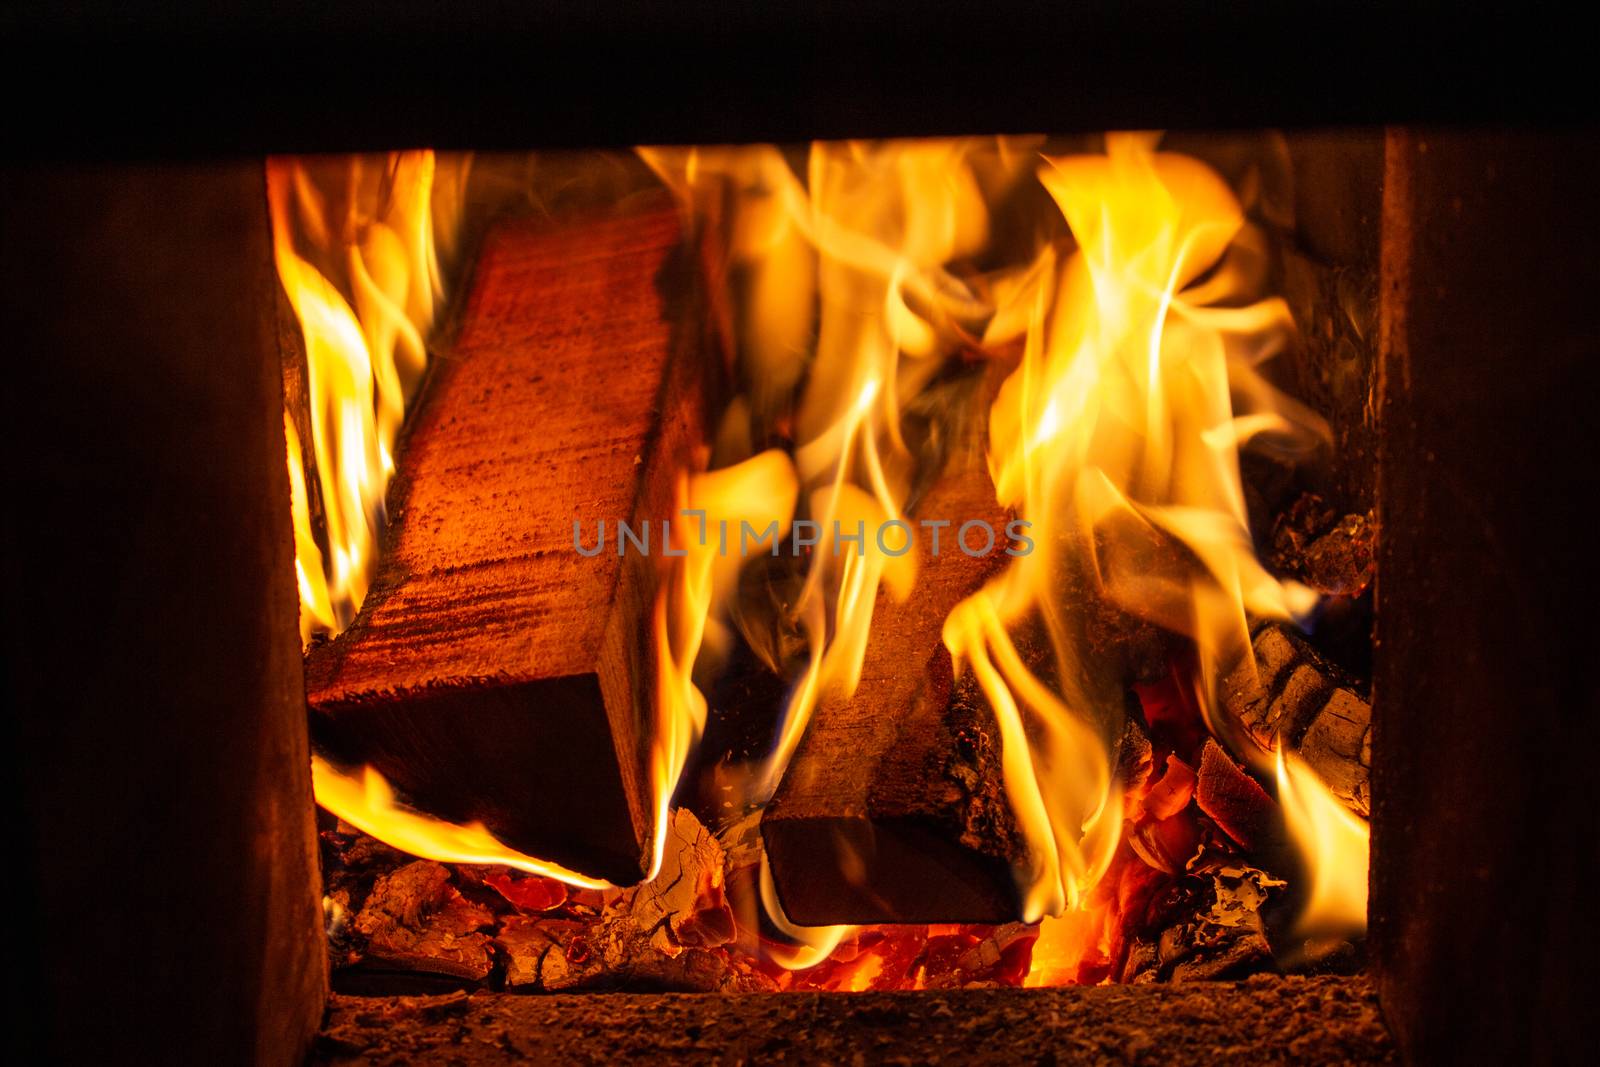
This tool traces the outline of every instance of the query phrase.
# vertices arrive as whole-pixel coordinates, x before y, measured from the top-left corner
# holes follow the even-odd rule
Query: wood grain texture
[[[308,656],[308,692],[317,740],[343,760],[372,762],[419,807],[452,820],[480,820],[512,847],[618,882],[636,881],[644,869],[652,816],[647,767],[652,662],[649,625],[660,557],[616,553],[615,524],[649,520],[657,537],[673,506],[673,483],[701,438],[702,382],[694,278],[675,211],[661,199],[627,213],[562,225],[504,223],[486,237],[454,344],[440,355],[403,446],[391,502],[391,534],[369,598],[348,631]],[[574,521],[592,546],[601,519],[607,528],[606,550],[587,558],[574,550]]]
[[[822,701],[762,821],[762,832],[779,897],[790,920],[803,924],[926,922],[1006,922],[1020,917],[1012,867],[1023,847],[1001,784],[999,742],[991,713],[969,674],[957,681],[941,635],[949,611],[1004,566],[1006,513],[996,502],[984,455],[987,404],[979,404],[962,440],[912,516],[948,521],[935,556],[929,529],[917,529],[915,588],[903,604],[879,589],[859,685],[853,696]],[[969,519],[983,519],[997,532],[992,556],[970,557],[955,544],[958,526]],[[977,550],[983,537],[974,530],[970,544]]]

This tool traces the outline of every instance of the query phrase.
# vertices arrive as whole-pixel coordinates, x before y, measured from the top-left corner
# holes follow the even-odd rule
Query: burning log
[[[365,605],[347,631],[307,656],[307,691],[317,745],[342,764],[373,764],[414,806],[454,822],[480,821],[510,847],[616,883],[635,882],[647,866],[653,815],[645,729],[653,686],[648,624],[656,586],[656,561],[636,552],[623,557],[617,537],[591,558],[575,552],[574,522],[582,522],[587,547],[603,519],[612,532],[621,519],[658,536],[674,505],[674,481],[698,440],[704,391],[694,377],[703,361],[686,357],[701,340],[689,308],[667,306],[667,293],[694,289],[675,211],[655,205],[625,217],[598,219],[553,230],[524,222],[501,226],[487,237],[454,345],[435,362],[432,380],[403,447],[391,500],[394,526]]]
[[[1337,672],[1302,641],[1280,626],[1269,625],[1258,631],[1253,641],[1255,668],[1247,659],[1221,683],[1223,708],[1262,749],[1271,752],[1280,744],[1298,753],[1342,802],[1364,818],[1370,814],[1371,708]]]
[[[991,556],[970,556],[954,544],[955,525],[944,531],[936,553],[926,528],[918,538],[916,588],[903,604],[879,589],[858,689],[849,699],[823,700],[760,824],[778,896],[789,919],[803,925],[933,922],[1000,923],[1019,918],[1020,903],[1012,872],[1025,847],[1004,793],[993,717],[970,673],[958,680],[940,636],[945,618],[957,603],[980,587],[1008,558],[997,549]],[[917,514],[934,519],[982,519],[1001,532],[1008,518],[998,507],[979,443],[955,450],[945,470],[919,504]]]

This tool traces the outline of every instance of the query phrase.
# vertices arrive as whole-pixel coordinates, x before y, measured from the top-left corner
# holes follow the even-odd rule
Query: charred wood
[[[725,889],[727,861],[721,846],[686,809],[674,813],[660,872],[650,881],[628,889],[572,891],[547,879],[490,868],[412,860],[360,833],[335,832],[324,835],[327,884],[325,908],[334,955],[334,985],[343,992],[377,994],[491,986],[518,992],[577,990],[640,990],[725,991],[771,988],[771,979],[757,970],[751,958],[729,951],[736,930]]]
[[[1130,947],[1119,980],[1131,983],[1180,982],[1231,979],[1274,969],[1274,957],[1262,911],[1273,895],[1281,893],[1286,883],[1242,862],[1212,859],[1200,864],[1170,888],[1154,909],[1159,917]]]
[[[506,988],[520,992],[614,989],[700,991],[732,991],[762,984],[747,961],[734,959],[723,948],[735,939],[734,921],[725,892],[725,857],[721,846],[686,809],[674,814],[660,872],[651,881],[613,895],[592,919],[515,916],[501,924],[498,943],[507,956]]]
[[[1321,497],[1308,493],[1302,495],[1274,524],[1269,560],[1277,572],[1300,580],[1323,594],[1339,596],[1359,596],[1371,582],[1375,572],[1376,526],[1371,514],[1348,514],[1340,516],[1325,504]]]
[[[1268,625],[1259,629],[1253,641],[1253,658],[1246,658],[1221,684],[1222,706],[1260,749],[1271,753],[1281,744],[1300,755],[1340,800],[1363,817],[1370,815],[1371,706],[1344,677],[1306,644],[1279,625]]]
[[[1203,748],[1194,794],[1195,805],[1235,842],[1247,850],[1253,851],[1269,843],[1281,821],[1277,805],[1245,770],[1213,740],[1208,739]]]
[[[354,929],[366,942],[362,960],[354,972],[345,972],[339,987],[347,990],[360,985],[375,972],[452,980],[465,984],[478,984],[488,977],[492,967],[490,939],[483,931],[492,926],[494,917],[488,908],[464,898],[451,883],[451,872],[441,864],[420,859],[378,878],[354,922]]]

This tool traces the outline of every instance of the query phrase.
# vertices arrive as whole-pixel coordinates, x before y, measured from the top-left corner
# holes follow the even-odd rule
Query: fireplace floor
[[[517,1062],[609,1064],[621,1060],[737,1063],[779,1059],[789,1063],[877,1062],[1054,1063],[1059,1061],[1214,1062],[1244,1056],[1261,1063],[1390,1062],[1395,1052],[1367,977],[1256,977],[1243,982],[845,994],[606,994],[527,996],[490,993],[378,998],[334,995],[312,1062],[499,1064]]]

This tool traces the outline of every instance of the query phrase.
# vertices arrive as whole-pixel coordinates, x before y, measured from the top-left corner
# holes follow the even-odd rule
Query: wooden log
[[[637,881],[646,868],[653,813],[647,765],[653,672],[649,625],[660,560],[617,550],[616,522],[648,522],[657,541],[674,507],[674,481],[701,439],[702,367],[694,278],[675,210],[662,200],[625,214],[551,227],[533,223],[501,224],[485,240],[454,344],[440,355],[403,446],[391,499],[391,533],[371,591],[353,625],[307,657],[307,692],[317,744],[344,764],[372,763],[415,806],[451,821],[480,821],[513,848],[619,883]],[[592,559],[574,551],[575,520],[592,546],[602,519],[611,535]]]
[[[723,947],[735,938],[734,918],[724,892],[725,857],[722,848],[689,811],[680,808],[673,817],[660,870],[652,881],[618,892],[598,915],[586,918],[515,915],[502,920],[495,940],[507,961],[505,987],[513,991],[630,990],[734,991],[745,987]]]
[[[1255,664],[1244,660],[1221,684],[1222,705],[1257,746],[1270,753],[1281,743],[1301,756],[1345,806],[1364,817],[1370,815],[1371,707],[1336,670],[1300,639],[1281,626],[1267,625],[1258,630],[1253,640]]]
[[[998,737],[993,717],[969,673],[957,681],[941,637],[943,622],[956,603],[975,591],[1009,559],[1002,552],[1007,514],[998,506],[983,456],[981,429],[971,429],[914,513],[932,520],[950,520],[935,555],[929,530],[918,529],[916,588],[903,604],[879,589],[859,685],[852,698],[823,700],[761,822],[762,834],[778,895],[789,920],[804,925],[933,922],[1000,923],[1017,919],[1021,908],[1012,870],[1024,847],[1002,786]],[[986,520],[998,534],[993,556],[970,557],[953,542],[960,523],[970,519]]]

